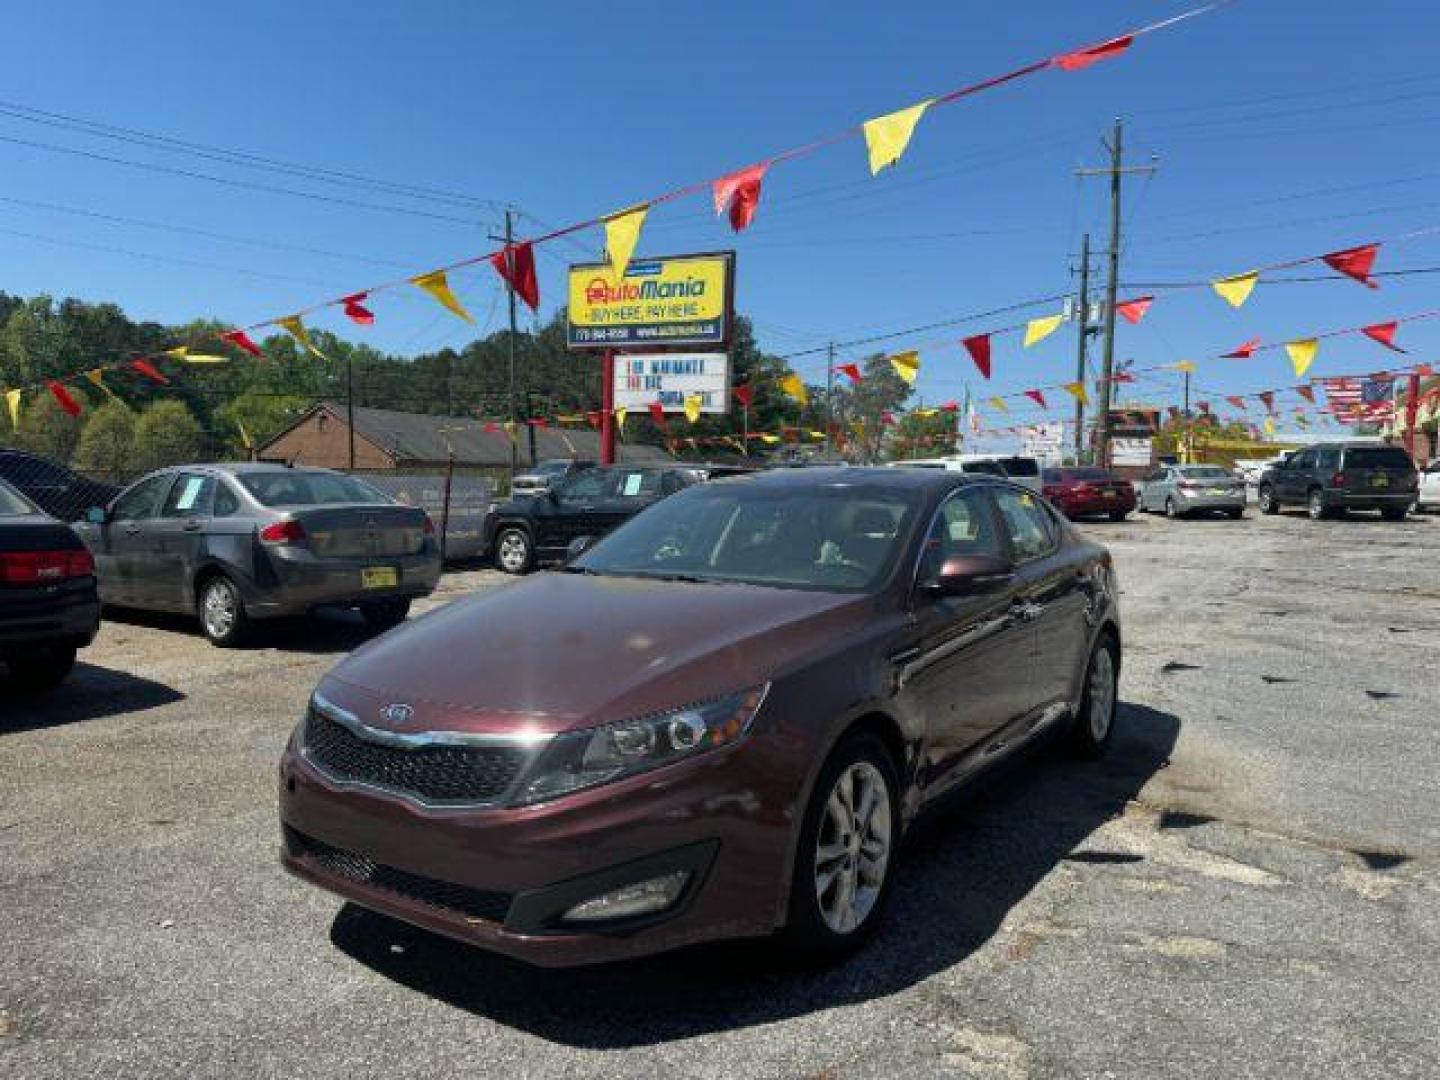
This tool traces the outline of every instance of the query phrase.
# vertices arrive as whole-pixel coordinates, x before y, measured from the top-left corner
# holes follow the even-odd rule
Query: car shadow
[[[992,938],[1013,907],[1103,823],[1119,815],[1152,776],[1167,765],[1181,725],[1175,716],[1140,705],[1123,705],[1112,744],[1103,761],[1077,763],[1045,747],[929,813],[910,832],[884,923],[868,946],[844,962],[820,968],[803,964],[771,941],[724,942],[620,964],[563,971],[536,969],[346,904],[334,920],[330,939],[341,951],[389,979],[463,1010],[568,1046],[603,1049],[636,1047],[762,1024],[891,995],[962,962]]]
[[[70,724],[146,710],[183,700],[185,695],[164,684],[123,672],[79,661],[69,676],[54,689],[38,693],[23,693],[14,687],[5,669],[0,665],[0,735]]]
[[[323,609],[312,615],[261,620],[253,623],[249,635],[238,648],[243,651],[278,649],[290,652],[317,654],[336,654],[349,652],[376,636],[378,632],[368,627],[357,611],[344,609]],[[109,622],[182,634],[197,639],[204,637],[194,616],[111,607],[106,605],[103,618]]]

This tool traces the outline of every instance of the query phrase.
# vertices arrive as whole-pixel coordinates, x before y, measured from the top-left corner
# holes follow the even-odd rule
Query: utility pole
[[[348,470],[352,472],[356,469],[356,448],[354,402],[353,363],[353,350],[346,350],[346,387],[348,450]]]
[[[517,471],[518,442],[513,436],[516,422],[516,370],[515,343],[517,334],[516,315],[516,293],[513,285],[507,280],[509,335],[507,345],[508,390],[507,395],[507,416],[511,433],[509,459],[509,474],[512,484]],[[507,267],[511,267],[513,239],[513,208],[507,207],[504,213],[504,237],[490,235],[490,239],[504,242]]]
[[[1190,418],[1190,388],[1191,378],[1189,370],[1183,373],[1183,404],[1182,413],[1187,422]]]
[[[1089,286],[1090,234],[1083,235],[1078,302],[1078,327],[1076,381],[1082,383],[1086,380],[1088,338],[1094,332],[1089,322]],[[1085,409],[1083,400],[1077,396],[1075,406],[1074,456],[1077,465],[1082,463],[1084,448],[1084,421]]]
[[[834,342],[829,342],[827,350],[826,405],[825,410],[825,454],[827,461],[832,455],[832,435],[834,408],[833,395],[835,347]]]
[[[1104,144],[1110,155],[1109,167],[1077,170],[1080,176],[1107,175],[1110,180],[1110,237],[1104,318],[1104,339],[1103,362],[1096,429],[1096,465],[1109,466],[1111,383],[1114,368],[1115,326],[1120,257],[1122,179],[1125,174],[1154,174],[1156,165],[1126,167],[1123,163],[1123,121],[1116,117],[1111,140]]]

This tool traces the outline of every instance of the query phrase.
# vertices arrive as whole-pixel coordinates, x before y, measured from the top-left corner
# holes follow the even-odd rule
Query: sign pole
[[[615,351],[607,348],[602,355],[602,407],[600,464],[605,465],[614,465],[616,460],[615,396]]]

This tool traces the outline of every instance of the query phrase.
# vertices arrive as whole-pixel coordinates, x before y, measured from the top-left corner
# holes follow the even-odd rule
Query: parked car
[[[1436,459],[1419,475],[1417,492],[1414,509],[1418,512],[1433,510],[1440,510],[1440,459]]]
[[[7,482],[47,514],[63,522],[71,522],[81,519],[90,507],[107,504],[121,490],[118,486],[90,479],[63,465],[27,451],[10,448],[0,448],[0,480]]]
[[[1162,510],[1171,518],[1185,517],[1200,513],[1221,513],[1236,520],[1243,516],[1247,502],[1246,485],[1221,466],[1189,464],[1164,466],[1154,470],[1141,481],[1137,505],[1141,512]]]
[[[1334,443],[1310,447],[1289,455],[1263,473],[1259,487],[1259,503],[1262,513],[1277,514],[1286,505],[1304,506],[1312,519],[1319,520],[1352,510],[1378,510],[1386,520],[1402,521],[1417,496],[1418,478],[1414,465],[1404,448],[1367,443]]]
[[[1113,734],[1121,639],[1112,559],[1033,493],[1006,481],[938,471],[859,468],[776,470],[694,486],[636,516],[562,569],[461,600],[358,651],[322,679],[284,754],[278,779],[285,868],[377,912],[541,965],[568,965],[631,957],[708,939],[783,933],[808,950],[844,952],[873,931],[893,881],[900,838],[919,810],[1026,746],[1055,733],[1084,755],[1102,754]]]
[[[374,629],[385,630],[405,620],[412,600],[432,592],[440,575],[440,556],[432,522],[423,510],[398,503],[359,479],[328,470],[259,464],[177,466],[152,473],[125,490],[107,509],[95,509],[78,530],[95,557],[102,602],[115,606],[196,614],[209,641],[222,647],[239,643],[256,620],[307,614],[320,607],[356,607]]]
[[[541,462],[531,470],[514,476],[511,487],[511,497],[539,494],[560,482],[573,473],[582,469],[593,467],[596,462],[576,459],[549,459]]]
[[[891,467],[937,469],[972,474],[997,476],[1007,478],[1038,493],[1042,491],[1041,470],[1038,460],[1032,457],[1016,455],[957,454],[939,458],[898,460],[889,463]]]
[[[577,541],[586,542],[597,539],[649,505],[705,479],[702,473],[686,466],[613,466],[582,469],[536,497],[514,499],[495,508],[489,524],[490,540],[487,546],[500,570],[513,574],[525,574],[539,565],[563,560]]]
[[[100,613],[93,559],[73,529],[48,514],[6,482],[0,480],[0,658],[9,670],[12,683],[24,690],[43,690],[58,684],[72,669],[78,650],[90,644],[99,629]]]
[[[1083,517],[1107,516],[1113,521],[1123,521],[1136,507],[1135,489],[1129,481],[1116,476],[1107,469],[1096,467],[1072,467],[1061,469],[1047,469],[1042,472],[1043,494],[1071,520]]]

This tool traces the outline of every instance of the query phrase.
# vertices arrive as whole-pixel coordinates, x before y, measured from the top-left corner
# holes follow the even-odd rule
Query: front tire
[[[224,648],[237,646],[243,642],[249,632],[249,622],[239,590],[229,578],[218,574],[205,580],[200,587],[197,599],[197,612],[203,633],[213,645]]]
[[[1320,521],[1330,516],[1324,501],[1323,494],[1320,489],[1312,489],[1307,496],[1307,511],[1311,520]]]
[[[1069,749],[1078,757],[1097,758],[1103,754],[1112,737],[1118,700],[1119,647],[1113,635],[1105,632],[1098,641],[1087,666],[1080,705],[1070,730]]]
[[[77,650],[73,647],[54,646],[10,655],[6,658],[13,685],[23,692],[31,693],[47,691],[58,685],[71,671],[75,663]]]
[[[1395,508],[1387,507],[1381,509],[1381,515],[1384,520],[1393,522],[1404,521],[1407,515],[1407,509],[1396,507]]]
[[[1164,507],[1166,516],[1172,520],[1178,519],[1181,515],[1172,496],[1167,496]]]
[[[1258,505],[1262,514],[1269,515],[1277,515],[1280,511],[1280,505],[1275,496],[1273,488],[1269,485],[1261,485],[1258,494]]]
[[[497,535],[495,561],[497,566],[506,573],[517,575],[525,574],[532,568],[534,560],[533,546],[529,535],[524,529],[517,527],[507,527]]]
[[[821,958],[834,958],[855,950],[873,933],[891,886],[899,828],[898,780],[896,766],[884,744],[872,734],[860,733],[844,738],[829,756],[817,779],[803,821],[795,863],[786,939],[800,951]]]

